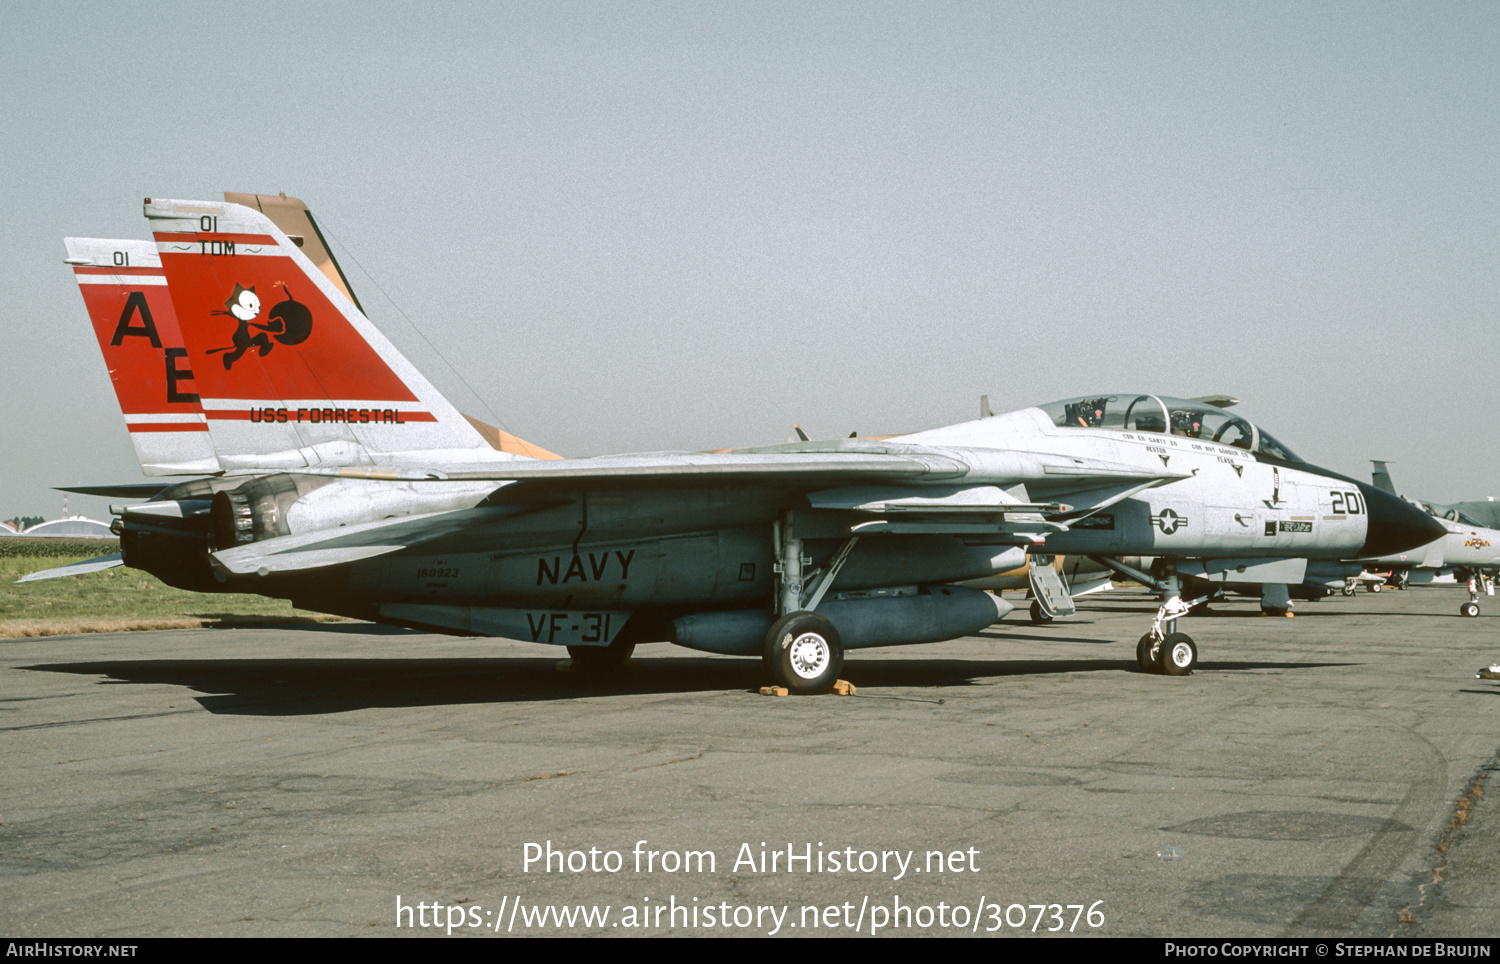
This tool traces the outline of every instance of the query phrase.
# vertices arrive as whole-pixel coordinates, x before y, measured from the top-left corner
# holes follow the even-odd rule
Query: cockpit
[[[1218,407],[1196,400],[1153,395],[1111,394],[1070,399],[1037,406],[1059,427],[1097,428],[1127,432],[1152,433],[1205,440],[1237,448],[1273,459],[1291,462],[1304,461],[1276,439],[1247,420]]]
[[[1475,528],[1484,528],[1483,524],[1452,507],[1428,503],[1418,503],[1429,515]]]

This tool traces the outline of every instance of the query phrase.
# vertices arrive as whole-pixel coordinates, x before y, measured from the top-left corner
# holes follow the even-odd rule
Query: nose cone
[[[1364,483],[1358,483],[1358,487],[1364,498],[1367,511],[1367,539],[1360,552],[1360,558],[1378,557],[1410,551],[1445,537],[1448,532],[1437,520],[1418,508],[1394,495]]]

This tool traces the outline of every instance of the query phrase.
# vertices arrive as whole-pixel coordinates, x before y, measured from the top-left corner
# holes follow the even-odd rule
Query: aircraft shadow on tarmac
[[[1112,638],[1089,638],[1054,635],[1033,635],[1018,633],[1004,632],[980,631],[972,634],[977,637],[1011,641],[1066,642],[1105,645],[1116,645],[1120,641]]]
[[[549,658],[112,660],[31,665],[23,669],[107,677],[103,682],[181,685],[208,695],[195,698],[204,709],[217,714],[288,716],[340,713],[361,709],[522,702],[616,695],[653,695],[727,690],[754,691],[766,681],[758,659],[690,658],[637,659],[622,671],[560,672],[570,661]],[[1142,672],[1133,660],[852,659],[846,660],[844,676],[867,690],[882,688],[898,692],[866,695],[909,695],[912,688],[981,686],[994,678],[1109,671]],[[1198,672],[1299,669],[1349,665],[1336,663],[1222,661],[1201,663]]]
[[[218,625],[206,627],[212,629],[287,629],[299,632],[338,633],[380,636],[399,635],[428,635],[421,630],[354,620],[332,622],[320,621],[314,617],[286,619],[278,617],[265,617],[263,621],[256,619],[247,619],[243,615],[234,613],[189,613],[193,618],[218,621]]]

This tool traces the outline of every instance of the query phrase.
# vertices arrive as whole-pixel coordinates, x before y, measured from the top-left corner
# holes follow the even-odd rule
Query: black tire
[[[838,680],[843,661],[843,648],[841,638],[831,621],[815,613],[800,611],[785,616],[778,620],[767,634],[763,649],[763,662],[777,684],[795,694],[820,694],[829,692]]]
[[[1382,584],[1376,582],[1372,582],[1367,585],[1368,591],[1372,593],[1378,593],[1382,591]]]
[[[1170,676],[1186,676],[1191,674],[1199,658],[1194,641],[1187,634],[1175,633],[1167,636],[1162,644],[1159,656],[1163,674]]]
[[[1042,610],[1039,601],[1033,600],[1030,607],[1030,616],[1031,620],[1034,624],[1043,625],[1053,621],[1053,617],[1045,614]]]
[[[617,638],[615,642],[603,647],[595,646],[568,646],[567,651],[571,659],[581,668],[591,671],[613,669],[623,666],[630,658],[635,647],[635,643],[623,643]]]
[[[1355,594],[1355,587],[1346,585],[1341,591],[1342,596],[1351,597]]]
[[[1478,604],[1474,602],[1466,602],[1460,606],[1460,615],[1466,617],[1478,617],[1480,610]]]
[[[1149,673],[1160,673],[1160,666],[1156,658],[1155,646],[1156,642],[1153,636],[1149,633],[1142,636],[1138,642],[1136,653],[1138,664],[1143,671]]]

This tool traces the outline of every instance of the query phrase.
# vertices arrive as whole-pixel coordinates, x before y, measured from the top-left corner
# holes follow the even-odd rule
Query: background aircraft
[[[1401,552],[1363,561],[1368,568],[1391,571],[1394,584],[1403,589],[1412,584],[1429,584],[1439,575],[1449,572],[1467,583],[1470,597],[1460,608],[1460,615],[1471,617],[1479,615],[1478,597],[1481,586],[1486,595],[1494,596],[1494,577],[1500,570],[1500,531],[1485,526],[1456,507],[1409,499],[1444,526],[1445,534],[1433,542],[1406,552]],[[1373,482],[1379,489],[1397,495],[1386,461],[1373,461]]]

